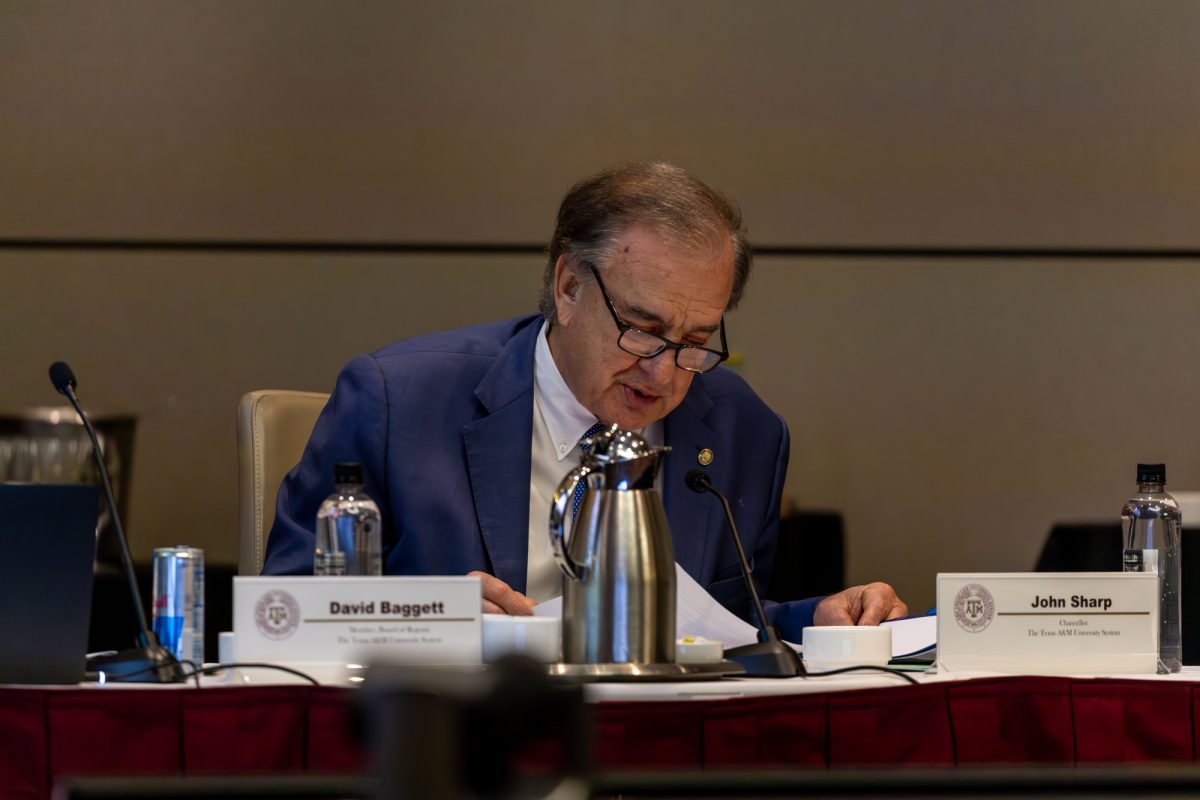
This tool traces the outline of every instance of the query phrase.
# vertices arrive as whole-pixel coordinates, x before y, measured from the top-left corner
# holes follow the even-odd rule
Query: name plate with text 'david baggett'
[[[993,672],[1027,674],[1083,674],[1156,673],[1158,638],[1158,575],[1151,573],[1092,572],[1088,573],[1009,573],[937,574],[937,656],[939,672]]]
[[[479,578],[454,576],[440,577],[361,576],[283,577],[261,576],[234,578],[234,612],[235,658],[240,661],[368,663],[372,661],[405,662],[428,664],[481,664],[481,588]]]

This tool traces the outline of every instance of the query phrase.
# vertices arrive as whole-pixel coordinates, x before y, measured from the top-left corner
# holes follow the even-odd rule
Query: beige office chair
[[[239,575],[257,575],[261,571],[267,537],[274,521],[276,494],[283,478],[299,461],[318,415],[329,398],[329,394],[281,390],[260,390],[245,394],[240,401],[237,419],[237,431],[239,458],[239,512],[240,516]]]

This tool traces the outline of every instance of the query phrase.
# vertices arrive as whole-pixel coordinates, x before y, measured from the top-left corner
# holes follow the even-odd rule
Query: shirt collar
[[[540,395],[540,409],[559,461],[572,451],[585,432],[597,422],[597,418],[577,400],[560,373],[549,347],[547,335],[550,323],[544,321],[537,342],[534,358],[536,395]]]

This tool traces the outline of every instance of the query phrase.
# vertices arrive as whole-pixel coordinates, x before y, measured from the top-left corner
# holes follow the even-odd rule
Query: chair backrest
[[[329,398],[329,394],[281,390],[260,390],[245,394],[240,401],[237,418],[237,429],[239,460],[239,510],[240,520],[239,575],[257,575],[261,570],[267,537],[274,521],[277,490],[287,472],[298,463],[319,414]]]

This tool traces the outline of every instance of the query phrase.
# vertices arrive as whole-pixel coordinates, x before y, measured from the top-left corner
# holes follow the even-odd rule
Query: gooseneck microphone
[[[723,657],[743,666],[750,677],[790,677],[805,673],[804,667],[796,652],[781,640],[776,630],[768,624],[766,614],[754,583],[750,567],[727,498],[712,483],[707,473],[699,469],[692,469],[685,476],[686,485],[697,493],[710,493],[716,496],[722,504],[728,525],[737,553],[748,593],[751,599],[757,620],[758,642],[726,650]]]
[[[101,478],[102,486],[119,544],[122,561],[136,613],[139,629],[135,647],[115,654],[90,659],[87,666],[89,672],[103,673],[105,681],[152,683],[170,683],[185,680],[181,666],[173,654],[161,645],[147,623],[126,538],[112,491],[110,479],[95,430],[78,400],[75,390],[77,385],[74,373],[66,363],[59,361],[49,367],[49,376],[54,388],[68,399],[83,423],[91,441],[93,456]]]

